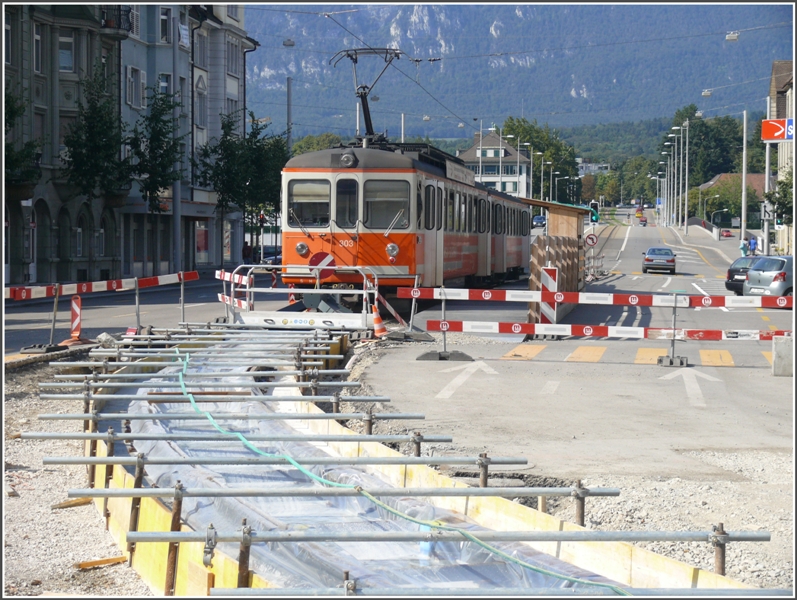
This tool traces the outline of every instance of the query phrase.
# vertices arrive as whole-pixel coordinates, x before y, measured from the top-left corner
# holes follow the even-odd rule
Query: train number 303
[[[353,247],[354,245],[354,241],[350,239],[346,240],[339,240],[339,245],[342,247]]]

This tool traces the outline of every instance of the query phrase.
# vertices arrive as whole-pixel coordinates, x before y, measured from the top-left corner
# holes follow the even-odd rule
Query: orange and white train
[[[282,222],[283,282],[301,287],[313,287],[317,281],[304,269],[290,268],[294,265],[333,264],[338,267],[368,267],[377,274],[380,290],[412,285],[418,275],[422,287],[487,285],[514,278],[528,270],[531,226],[531,207],[512,197],[474,182],[474,175],[459,159],[426,144],[391,144],[383,142],[367,147],[344,147],[302,154],[288,161],[282,172]],[[362,287],[362,275],[338,269],[322,280],[322,287]]]

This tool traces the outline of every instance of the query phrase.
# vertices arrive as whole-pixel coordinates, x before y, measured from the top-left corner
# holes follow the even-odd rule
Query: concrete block
[[[793,377],[793,337],[789,336],[774,336],[772,340],[772,372],[773,376]]]

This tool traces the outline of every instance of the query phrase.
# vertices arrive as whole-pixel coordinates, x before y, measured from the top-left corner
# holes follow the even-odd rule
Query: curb
[[[79,354],[86,353],[90,350],[100,345],[100,344],[93,343],[79,346],[58,352],[47,353],[31,355],[25,358],[14,359],[8,360],[4,360],[4,367],[6,371],[18,369],[30,365],[42,362],[47,362],[54,359],[64,358]]]

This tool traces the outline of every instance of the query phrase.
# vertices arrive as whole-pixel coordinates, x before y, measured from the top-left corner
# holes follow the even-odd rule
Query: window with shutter
[[[146,76],[146,72],[142,71],[140,73],[140,91],[141,89],[140,96],[140,105],[143,109],[147,107],[147,93],[146,89],[147,85]]]

